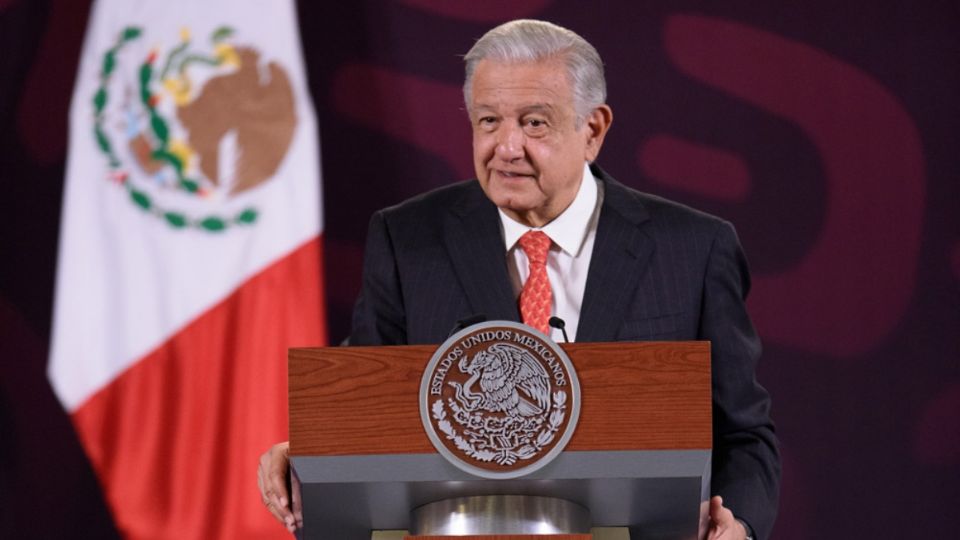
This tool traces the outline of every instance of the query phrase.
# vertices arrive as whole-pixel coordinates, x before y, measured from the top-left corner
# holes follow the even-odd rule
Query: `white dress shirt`
[[[560,215],[542,228],[531,228],[512,219],[501,210],[500,215],[506,251],[508,272],[517,299],[529,274],[529,263],[526,255],[518,244],[519,238],[530,230],[541,230],[553,241],[547,256],[547,273],[553,293],[551,314],[564,320],[570,341],[576,340],[579,319],[603,196],[602,183],[589,171],[589,166],[585,163],[583,176],[575,199]],[[562,331],[551,328],[550,337],[557,342],[563,343]]]

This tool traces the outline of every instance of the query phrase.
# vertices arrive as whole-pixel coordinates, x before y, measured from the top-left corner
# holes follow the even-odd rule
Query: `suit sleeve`
[[[405,312],[395,250],[385,216],[382,211],[373,214],[369,226],[364,256],[361,291],[354,308],[349,345],[401,345],[407,343]]]
[[[776,516],[779,498],[780,464],[778,445],[770,415],[770,396],[756,380],[755,370],[761,351],[761,344],[747,312],[745,303],[750,281],[746,260],[732,226],[723,222],[714,238],[705,272],[704,293],[700,324],[700,338],[712,341],[713,429],[714,445],[711,489],[713,494],[722,496],[725,504],[736,516],[749,524],[759,538],[768,538]]]

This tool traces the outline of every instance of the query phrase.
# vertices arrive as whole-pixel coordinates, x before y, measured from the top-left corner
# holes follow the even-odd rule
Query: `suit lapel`
[[[598,168],[594,167],[592,172],[604,181],[604,197],[581,310],[576,340],[581,342],[596,341],[611,341],[616,339],[618,330],[635,295],[637,286],[654,250],[654,243],[643,230],[642,224],[650,218],[643,205],[632,192],[605,174]]]
[[[485,196],[476,183],[458,203],[451,206],[446,216],[443,234],[446,247],[458,278],[473,311],[470,315],[482,314],[489,320],[506,320],[519,321],[519,312],[507,272],[505,251],[496,208]]]

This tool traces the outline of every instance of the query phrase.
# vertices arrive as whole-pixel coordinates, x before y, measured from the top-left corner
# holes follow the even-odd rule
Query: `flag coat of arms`
[[[70,137],[62,219],[49,375],[53,388],[73,420],[122,535],[132,538],[245,538],[288,537],[261,505],[255,482],[257,456],[271,444],[286,438],[286,348],[324,344],[325,339],[321,267],[321,223],[318,142],[302,61],[295,8],[291,1],[207,0],[203,2],[100,0],[92,8],[70,113]]]

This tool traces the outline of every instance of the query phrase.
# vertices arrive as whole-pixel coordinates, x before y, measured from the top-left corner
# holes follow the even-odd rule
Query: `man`
[[[761,348],[743,303],[749,284],[745,260],[732,227],[721,220],[671,202],[624,187],[593,165],[612,121],[600,57],[592,46],[571,31],[540,21],[512,21],[490,31],[467,53],[464,96],[473,131],[473,153],[477,180],[442,188],[374,214],[368,235],[361,293],[354,314],[351,344],[441,343],[454,321],[482,313],[489,319],[519,320],[548,332],[546,317],[531,306],[531,283],[549,281],[548,312],[564,319],[572,337],[580,341],[700,339],[712,341],[713,375],[714,449],[709,539],[767,538],[772,527],[778,501],[780,465],[766,391],[755,382],[754,369]],[[289,508],[286,485],[288,447],[284,442],[261,457],[260,484],[265,505],[292,530],[299,526],[298,500]]]

